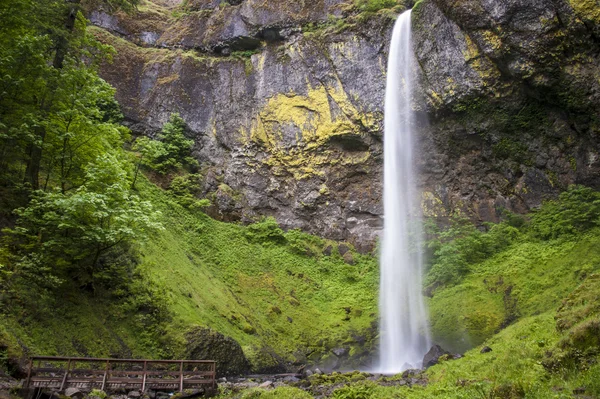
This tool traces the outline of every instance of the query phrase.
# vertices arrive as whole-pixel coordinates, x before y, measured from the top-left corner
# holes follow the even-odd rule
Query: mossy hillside
[[[575,392],[594,398],[600,396],[600,381],[599,348],[597,329],[581,328],[587,326],[596,326],[600,301],[598,296],[599,274],[592,274],[568,295],[558,310],[554,309],[537,315],[524,317],[488,339],[482,344],[465,353],[463,358],[456,360],[444,360],[427,370],[428,385],[424,387],[404,388],[379,386],[372,383],[360,383],[341,389],[336,397],[335,391],[333,397],[405,398],[571,398]],[[368,396],[342,396],[353,392],[368,391]],[[492,347],[492,352],[481,353],[482,345]]]
[[[144,190],[165,216],[165,230],[142,247],[143,259],[138,269],[159,289],[169,294],[174,320],[174,330],[184,330],[187,325],[206,325],[240,342],[252,362],[263,356],[262,349],[270,349],[288,361],[303,360],[303,355],[313,353],[312,359],[316,361],[330,349],[339,346],[347,346],[358,352],[359,340],[372,340],[371,329],[376,316],[377,264],[372,257],[355,254],[355,266],[347,265],[335,250],[330,258],[320,253],[326,245],[334,244],[293,231],[283,234],[279,231],[268,230],[267,238],[251,228],[218,222],[200,213],[191,212],[178,205],[157,188],[147,185]],[[298,352],[299,360],[292,357],[293,352]]]
[[[514,244],[506,250],[479,264],[473,265],[467,278],[458,285],[437,291],[429,301],[431,324],[435,340],[456,351],[462,351],[474,345],[479,344],[516,318],[539,314],[558,308],[561,300],[589,274],[600,270],[600,230],[594,230],[582,236],[567,240],[554,240],[546,242],[523,242]]]
[[[36,306],[6,309],[0,322],[1,342],[10,357],[19,357],[24,354],[168,358],[185,356],[185,333],[195,326],[209,327],[239,342],[255,369],[275,366],[283,362],[320,362],[332,357],[330,350],[342,345],[358,357],[371,347],[374,340],[373,324],[376,318],[377,264],[372,257],[353,253],[355,266],[347,265],[337,251],[337,244],[295,231],[284,233],[271,221],[248,227],[218,222],[199,212],[182,207],[173,197],[144,179],[136,184],[139,194],[161,211],[164,228],[138,247],[139,263],[128,272],[128,286],[114,288],[113,293],[90,295],[74,286],[59,296],[35,299]],[[330,244],[334,248],[331,256],[323,256],[322,249]]]

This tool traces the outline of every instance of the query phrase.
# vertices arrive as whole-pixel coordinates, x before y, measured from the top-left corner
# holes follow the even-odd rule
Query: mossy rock
[[[202,327],[197,327],[190,331],[185,335],[186,341],[186,358],[194,360],[215,360],[217,364],[216,368],[217,376],[225,376],[242,375],[248,373],[250,369],[250,365],[240,345],[234,340],[210,329]]]

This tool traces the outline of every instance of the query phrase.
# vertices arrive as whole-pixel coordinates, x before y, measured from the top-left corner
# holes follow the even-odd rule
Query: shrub
[[[398,1],[394,0],[355,0],[355,4],[359,10],[367,12],[376,12],[383,9],[391,8],[398,5]]]
[[[246,237],[249,241],[257,243],[284,243],[286,240],[283,230],[279,226],[276,220],[272,217],[268,217],[259,222],[249,225],[246,232]]]
[[[534,236],[543,239],[548,239],[557,238],[564,235],[571,235],[583,232],[592,228],[600,225],[600,193],[590,188],[578,185],[573,185],[566,191],[560,194],[558,200],[547,201],[535,212],[531,218],[530,229]]]

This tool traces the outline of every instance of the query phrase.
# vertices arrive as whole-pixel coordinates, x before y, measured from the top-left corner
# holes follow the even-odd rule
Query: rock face
[[[423,359],[423,368],[428,368],[438,363],[439,359],[444,355],[448,355],[450,353],[446,351],[439,345],[433,345],[430,349],[425,355]]]
[[[237,342],[230,338],[209,329],[199,327],[186,334],[186,358],[196,360],[214,360],[217,362],[216,367],[217,377],[242,375],[249,372],[250,367],[241,347]]]
[[[482,220],[497,220],[504,208],[519,212],[536,206],[544,199],[574,183],[586,184],[598,188],[600,184],[599,136],[600,96],[599,21],[597,7],[586,1],[540,0],[478,1],[424,0],[414,10],[415,42],[416,51],[423,74],[422,85],[432,122],[423,142],[423,152],[431,155],[422,166],[425,187],[430,198],[441,201],[439,213],[455,208],[463,208]],[[592,5],[587,10],[584,3]]]
[[[212,201],[212,215],[227,220],[253,221],[262,216],[274,216],[284,228],[297,228],[337,240],[348,240],[362,250],[370,250],[382,223],[382,119],[387,51],[394,13],[388,10],[372,15],[358,14],[353,1],[327,0],[266,2],[255,0],[235,1],[223,7],[219,1],[197,0],[183,8],[167,8],[164,3],[147,3],[135,16],[109,15],[96,11],[91,14],[98,38],[115,46],[117,53],[113,63],[104,66],[101,75],[117,88],[117,96],[134,131],[151,135],[176,111],[184,118],[196,143],[194,154],[202,166],[203,194]],[[497,221],[505,209],[522,213],[575,182],[600,187],[600,158],[598,151],[600,124],[600,17],[596,6],[587,0],[509,0],[501,2],[484,0],[421,0],[413,10],[414,39],[420,77],[420,96],[413,103],[421,115],[421,185],[424,191],[423,207],[427,215],[444,218],[458,208],[480,221]]]

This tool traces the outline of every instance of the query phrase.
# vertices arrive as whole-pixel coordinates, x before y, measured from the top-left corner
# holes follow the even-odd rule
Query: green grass
[[[507,249],[485,261],[472,266],[468,275],[460,284],[436,291],[433,297],[429,301],[431,322],[434,339],[454,351],[463,351],[479,344],[497,332],[505,325],[518,318],[540,314],[557,309],[563,299],[590,274],[600,270],[600,230],[596,229],[568,239],[559,239],[548,241],[524,241],[513,244]]]
[[[352,354],[360,354],[360,341],[374,342],[373,323],[376,319],[377,263],[373,257],[353,253],[355,265],[347,265],[337,251],[337,244],[298,232],[280,233],[279,241],[261,237],[257,229],[215,221],[200,212],[184,208],[170,195],[144,179],[137,186],[141,196],[162,212],[163,229],[139,246],[139,263],[130,277],[135,288],[129,297],[121,298],[92,296],[75,289],[62,293],[59,298],[40,298],[35,310],[23,310],[16,306],[0,320],[0,326],[7,330],[7,337],[18,337],[31,353],[47,355],[178,357],[185,354],[185,333],[195,326],[209,327],[236,340],[242,347],[255,368],[270,366],[274,358],[264,355],[265,348],[287,361],[306,361],[304,355],[310,354],[312,361],[327,360],[331,349],[342,345],[351,349]],[[331,256],[322,255],[322,249],[330,244],[334,249]],[[156,315],[151,311],[137,311],[149,307],[162,313]]]
[[[208,326],[237,340],[250,356],[262,347],[270,347],[289,360],[293,360],[292,353],[302,348],[324,352],[343,343],[353,346],[353,334],[366,335],[376,315],[377,267],[374,258],[355,254],[356,266],[347,266],[336,252],[330,258],[320,254],[309,256],[297,254],[287,243],[267,242],[258,243],[249,238],[249,228],[237,225],[218,222],[198,212],[192,213],[176,204],[157,189],[148,185],[143,188],[164,213],[166,229],[143,246],[143,257],[139,269],[158,287],[168,293],[178,331],[190,325]]]

